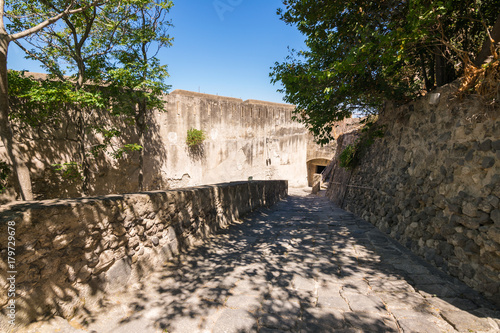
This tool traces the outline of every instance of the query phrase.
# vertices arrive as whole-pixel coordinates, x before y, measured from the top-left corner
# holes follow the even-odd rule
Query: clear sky
[[[288,53],[287,46],[299,50],[304,48],[304,36],[299,33],[296,28],[287,25],[279,19],[276,10],[283,5],[281,0],[174,0],[174,6],[170,13],[174,27],[169,31],[174,40],[172,48],[162,50],[159,56],[163,64],[168,64],[170,77],[166,82],[172,86],[172,90],[181,89],[244,99],[256,99],[274,102],[282,102],[282,95],[275,91],[280,87],[271,84],[269,74],[274,63],[283,61]],[[35,72],[43,72],[37,63],[25,60],[23,51],[12,43],[9,49],[8,68],[19,70],[23,69]]]

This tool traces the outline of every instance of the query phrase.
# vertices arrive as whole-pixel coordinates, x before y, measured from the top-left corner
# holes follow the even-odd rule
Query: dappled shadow
[[[0,228],[5,236],[7,221],[16,221],[16,257],[18,274],[16,278],[16,322],[20,324],[27,321],[44,318],[48,315],[56,315],[69,318],[79,313],[92,322],[91,318],[109,303],[107,295],[116,288],[122,288],[135,281],[141,280],[153,270],[166,262],[171,262],[179,252],[208,237],[214,231],[225,227],[240,216],[262,205],[271,205],[286,193],[286,182],[244,182],[223,184],[170,191],[148,192],[137,194],[33,202],[7,206],[0,209]],[[117,265],[121,275],[113,277],[109,269]],[[1,278],[6,281],[7,269],[1,270]]]
[[[75,110],[61,105],[62,111],[54,119],[50,118],[45,122],[32,127],[16,120],[12,121],[13,131],[20,144],[20,151],[26,158],[30,172],[34,200],[44,200],[54,198],[72,198],[84,196],[82,179],[83,173],[77,121]],[[85,147],[89,168],[87,179],[88,195],[93,196],[115,193],[131,193],[139,191],[140,151],[130,151],[118,158],[112,156],[127,144],[139,144],[138,128],[129,116],[116,116],[105,110],[87,111]],[[161,176],[161,171],[167,161],[166,148],[161,136],[158,111],[148,111],[146,118],[147,123],[144,143],[144,164],[143,168],[145,184],[144,190],[166,190],[168,186]],[[0,194],[0,205],[16,199],[19,192],[16,187],[13,172],[10,172],[7,192]],[[93,129],[97,125],[108,131],[118,130],[121,134],[113,139],[106,150],[97,149],[95,154],[91,151],[106,142],[103,134]],[[4,147],[0,142],[0,159],[6,161]],[[64,166],[65,163],[76,163],[71,166]],[[78,165],[78,170],[73,166]]]
[[[459,330],[486,331],[492,328],[486,318],[500,319],[497,308],[460,282],[436,270],[416,257],[370,224],[334,206],[325,199],[296,197],[291,196],[271,210],[260,210],[228,229],[221,230],[205,244],[182,254],[136,286],[136,292],[126,298],[126,311],[111,312],[119,315],[112,318],[98,313],[89,313],[81,318],[82,324],[99,332],[118,331],[127,327],[146,327],[174,332],[193,332],[205,330],[243,332],[271,329],[287,331],[326,332],[342,329],[367,332],[382,332]]]

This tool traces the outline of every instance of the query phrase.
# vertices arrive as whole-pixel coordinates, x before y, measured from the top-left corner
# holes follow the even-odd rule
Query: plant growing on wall
[[[373,144],[376,138],[380,138],[384,136],[385,132],[386,125],[377,125],[375,121],[376,121],[377,117],[369,117],[364,120],[360,123],[365,123],[365,125],[361,130],[361,136],[356,140],[354,144],[346,146],[342,152],[339,157],[339,162],[340,166],[348,170],[353,170],[357,166],[366,150]]]
[[[78,164],[74,162],[68,162],[70,163],[55,164],[51,165],[54,167],[54,171],[62,172],[61,173],[62,177],[66,179],[81,179],[83,178],[81,170],[81,165]]]
[[[193,148],[199,146],[203,143],[206,138],[205,134],[203,130],[199,130],[194,128],[190,128],[187,132],[187,136],[186,143],[187,144],[189,148]]]
[[[188,152],[191,158],[196,159],[194,160],[201,159],[204,155],[204,150],[203,143],[206,138],[204,131],[193,128],[190,128],[187,132],[186,145],[187,143]]]

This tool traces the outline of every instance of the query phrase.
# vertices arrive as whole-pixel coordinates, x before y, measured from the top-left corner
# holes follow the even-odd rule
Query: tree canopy
[[[171,45],[171,38],[166,30],[172,25],[166,16],[173,4],[171,0],[112,0],[92,1],[54,0],[33,1],[13,0],[5,4],[4,16],[7,20],[5,25],[11,36],[33,30],[31,33],[22,35],[23,41],[12,39],[31,59],[39,61],[49,74],[49,79],[42,82],[34,81],[15,73],[9,73],[9,88],[11,108],[9,117],[29,126],[58,124],[62,117],[73,122],[76,129],[74,139],[79,145],[78,154],[73,161],[66,161],[60,165],[69,165],[83,175],[82,193],[89,194],[90,159],[107,150],[115,137],[120,135],[123,128],[143,118],[147,108],[162,107],[160,97],[169,87],[163,82],[168,73],[165,65],[161,65],[156,55],[160,48]],[[98,110],[119,116],[126,121],[117,127],[101,121],[94,113]],[[142,150],[141,146],[135,143],[129,143],[108,151],[113,157],[120,158],[128,151]],[[40,28],[32,30],[48,19],[52,22]],[[145,106],[139,112],[135,108],[140,102]],[[139,129],[143,133],[145,129],[143,120]]]
[[[283,21],[298,28],[306,37],[307,50],[293,51],[283,63],[276,63],[271,74],[273,84],[281,81],[286,101],[296,105],[296,118],[305,123],[310,129],[319,143],[327,143],[332,139],[331,132],[333,122],[349,117],[355,112],[374,113],[387,99],[396,103],[405,103],[424,91],[429,91],[450,82],[463,75],[465,70],[472,65],[499,16],[500,0],[456,0],[440,1],[420,0],[408,1],[394,0],[376,1],[358,0],[350,1],[324,0],[284,0],[284,9],[277,11]]]

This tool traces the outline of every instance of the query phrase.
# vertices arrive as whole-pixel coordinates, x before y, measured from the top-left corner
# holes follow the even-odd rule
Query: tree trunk
[[[435,49],[435,83],[437,87],[439,87],[447,83],[446,76],[447,78],[446,71],[446,60],[443,55],[443,46],[436,46]]]
[[[8,116],[9,116],[9,102],[8,87],[7,64],[7,55],[9,43],[9,36],[5,33],[0,33],[0,136],[7,152],[8,157],[13,168],[19,190],[20,196],[22,200],[33,200],[33,196],[31,182],[30,173],[18,144],[13,135]]]
[[[139,145],[143,148],[139,152],[139,166],[138,185],[139,191],[144,191],[144,144],[145,142],[144,137],[146,128],[145,123],[145,119],[146,113],[147,103],[145,99],[144,99],[139,102],[138,108],[138,112],[136,120],[138,130],[139,140]]]
[[[481,67],[488,59],[492,54],[491,53],[491,46],[492,48],[491,42],[489,36],[487,36],[484,43],[482,48],[473,64],[477,67]],[[499,14],[493,27],[493,30],[490,32],[491,36],[497,46],[500,42],[500,14]]]
[[[433,86],[430,82],[428,77],[426,67],[423,51],[420,51],[420,55],[419,53],[421,63],[422,73],[424,79],[425,85],[425,89],[428,91],[432,90]]]
[[[87,156],[86,147],[86,124],[85,113],[80,106],[76,106],[77,110],[77,116],[76,118],[78,122],[77,131],[77,140],[79,147],[78,151],[79,153],[79,158],[81,162],[82,172],[82,196],[88,196],[90,193],[90,168]]]

